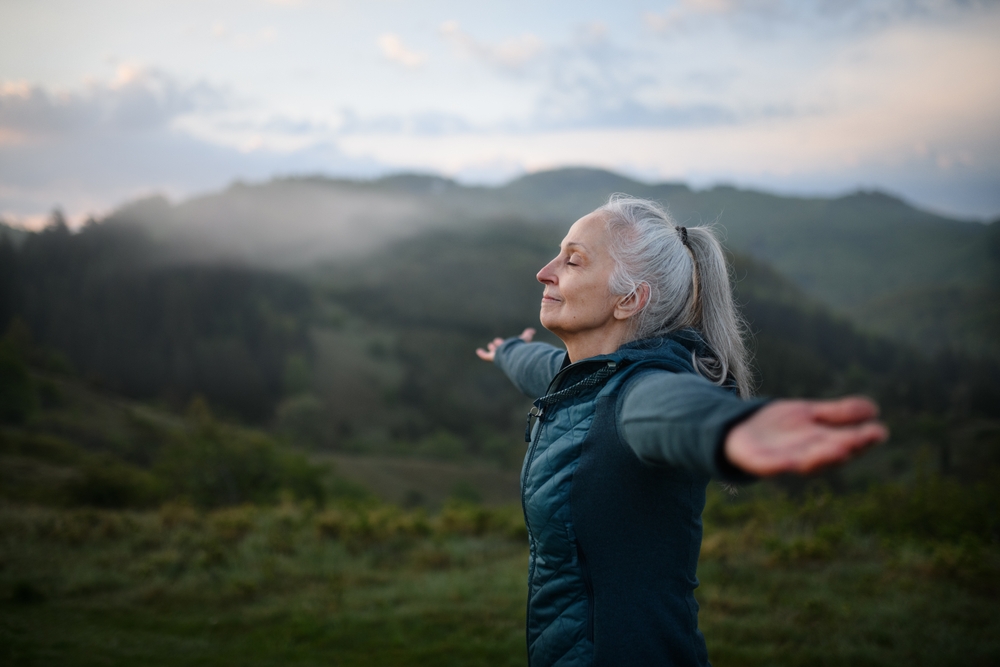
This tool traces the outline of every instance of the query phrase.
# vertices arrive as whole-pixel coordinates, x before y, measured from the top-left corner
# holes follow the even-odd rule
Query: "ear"
[[[615,308],[614,315],[615,319],[622,320],[626,320],[638,314],[648,303],[650,294],[650,288],[648,283],[642,282],[631,293],[620,298]]]

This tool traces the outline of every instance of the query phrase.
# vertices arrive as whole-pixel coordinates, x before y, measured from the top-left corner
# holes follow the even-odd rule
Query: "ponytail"
[[[729,269],[721,245],[710,227],[680,227],[657,203],[616,194],[599,210],[605,214],[611,239],[610,252],[616,263],[609,282],[611,293],[622,296],[637,293],[641,285],[648,285],[649,297],[642,309],[633,319],[632,340],[663,335],[688,327],[698,329],[708,348],[703,355],[694,354],[693,363],[698,373],[716,384],[734,383],[740,396],[749,397],[753,391],[748,352],[743,337],[747,328],[735,306],[729,280]]]
[[[729,277],[729,268],[721,245],[710,227],[693,227],[688,230],[689,246],[694,259],[694,272],[697,289],[693,326],[699,330],[715,357],[696,358],[695,363],[699,373],[719,384],[724,383],[727,377],[732,377],[741,396],[748,397],[753,394],[752,377],[749,365],[749,356],[744,340],[746,326],[734,303]]]

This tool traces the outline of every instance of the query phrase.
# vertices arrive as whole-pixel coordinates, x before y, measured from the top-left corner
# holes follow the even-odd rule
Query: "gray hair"
[[[748,352],[744,340],[746,325],[735,306],[729,280],[729,268],[721,245],[711,228],[705,226],[681,228],[657,202],[615,194],[597,211],[604,214],[611,241],[609,251],[616,264],[609,281],[610,292],[620,296],[636,294],[643,283],[649,287],[649,299],[633,320],[632,340],[663,335],[689,326],[699,331],[710,351],[704,356],[693,355],[693,364],[699,374],[719,385],[734,381],[739,394],[747,398],[753,391]]]

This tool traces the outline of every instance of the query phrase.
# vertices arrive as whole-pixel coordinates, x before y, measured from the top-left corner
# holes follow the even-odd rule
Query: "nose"
[[[554,269],[554,265],[557,259],[553,259],[547,264],[536,274],[536,278],[540,283],[548,285],[557,283]]]

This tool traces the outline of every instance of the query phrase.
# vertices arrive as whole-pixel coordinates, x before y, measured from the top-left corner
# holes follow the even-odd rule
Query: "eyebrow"
[[[566,249],[568,249],[573,246],[577,246],[586,250],[586,246],[584,244],[577,242],[576,242],[571,241],[566,243]]]

